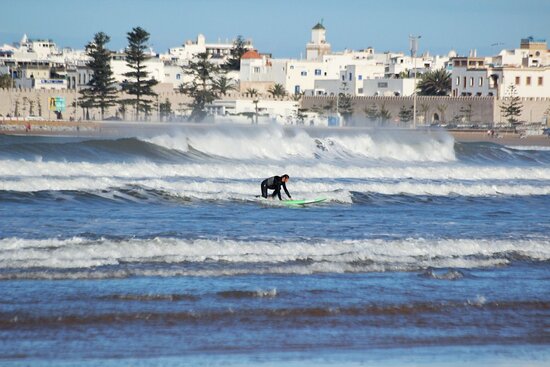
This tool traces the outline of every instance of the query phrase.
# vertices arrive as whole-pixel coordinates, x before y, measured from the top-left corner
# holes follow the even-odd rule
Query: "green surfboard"
[[[318,203],[322,202],[326,200],[326,198],[316,198],[314,199],[292,200],[285,200],[281,201],[282,204],[290,206],[300,206]]]

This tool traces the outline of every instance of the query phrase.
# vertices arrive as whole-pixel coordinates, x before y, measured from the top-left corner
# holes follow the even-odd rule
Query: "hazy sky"
[[[31,38],[52,38],[61,47],[83,48],[96,32],[103,31],[111,36],[110,49],[122,49],[126,44],[126,34],[132,27],[141,26],[151,33],[151,43],[156,52],[165,52],[168,48],[180,45],[187,39],[195,39],[198,33],[203,33],[211,41],[231,39],[240,34],[247,38],[252,38],[256,47],[262,52],[271,52],[276,57],[300,57],[310,36],[311,28],[323,18],[332,50],[359,49],[371,46],[377,51],[406,51],[408,47],[408,34],[421,34],[419,51],[429,50],[433,54],[443,54],[454,48],[459,54],[467,54],[469,49],[476,48],[479,55],[492,54],[503,48],[519,47],[520,38],[532,35],[538,38],[550,39],[550,0],[415,0],[372,1],[364,0],[112,0],[20,0],[14,1],[0,0],[2,19],[0,23],[0,44],[18,42],[24,32]]]

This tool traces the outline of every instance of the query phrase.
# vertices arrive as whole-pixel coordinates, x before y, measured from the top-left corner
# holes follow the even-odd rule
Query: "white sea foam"
[[[124,197],[126,189],[139,190],[156,190],[164,192],[174,197],[178,197],[202,200],[251,200],[259,191],[259,180],[209,180],[190,178],[156,178],[96,177],[78,176],[60,177],[42,176],[36,177],[29,176],[18,179],[0,180],[0,190],[24,192],[72,190],[88,192],[107,197],[115,196],[132,200],[132,196]],[[294,197],[314,197],[323,196],[333,201],[351,202],[352,192],[392,195],[412,195],[445,196],[453,195],[478,197],[483,196],[506,195],[525,196],[550,194],[550,183],[546,182],[531,183],[515,182],[493,182],[473,181],[469,182],[455,181],[436,182],[411,180],[400,180],[396,182],[385,180],[325,180],[313,181],[298,179],[293,179],[289,185],[290,190]]]
[[[471,166],[460,164],[441,164],[423,165],[389,164],[372,166],[366,165],[351,165],[343,162],[304,164],[291,163],[275,164],[273,162],[243,163],[234,162],[222,163],[161,164],[150,162],[122,163],[108,163],[33,161],[18,160],[0,160],[0,179],[24,177],[119,177],[141,179],[139,178],[190,177],[213,178],[249,178],[260,179],[273,172],[287,172],[291,177],[304,178],[353,178],[376,179],[382,178],[397,179],[409,178],[443,180],[451,179],[460,180],[506,180],[515,179],[550,180],[550,168],[544,167]]]
[[[305,159],[312,159],[320,155],[330,157],[361,157],[373,159],[386,159],[400,161],[427,161],[431,162],[446,161],[452,161],[456,159],[454,151],[454,140],[450,135],[442,133],[425,134],[400,131],[363,131],[353,135],[333,132],[322,137],[315,137],[308,134],[307,130],[299,129],[295,130],[290,134],[280,127],[273,126],[254,129],[243,129],[219,127],[207,130],[190,130],[173,135],[167,134],[144,140],[169,149],[189,152],[190,146],[203,153],[214,156],[236,159],[263,159],[268,158],[284,160],[294,157]]]
[[[0,240],[0,269],[25,269],[44,268],[62,270],[93,271],[102,266],[112,266],[109,270],[126,273],[131,270],[125,268],[124,264],[158,264],[162,267],[142,268],[139,274],[206,275],[226,275],[251,272],[294,273],[388,271],[403,271],[428,268],[467,268],[499,266],[509,263],[508,255],[513,253],[532,260],[545,261],[550,259],[550,239],[525,240],[451,239],[429,239],[413,238],[398,240],[370,240],[272,241],[240,241],[225,239],[203,239],[189,240],[166,238],[116,240],[102,239],[92,240],[77,237],[68,239],[29,240],[18,238],[7,238]],[[222,268],[208,264],[225,263]],[[191,264],[203,264],[198,270]],[[253,265],[265,264],[258,268]]]

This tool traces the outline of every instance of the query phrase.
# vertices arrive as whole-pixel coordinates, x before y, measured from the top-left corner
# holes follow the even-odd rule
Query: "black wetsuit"
[[[280,176],[274,176],[269,178],[262,181],[261,186],[262,197],[267,198],[268,196],[268,189],[274,190],[272,197],[278,196],[279,200],[282,200],[281,193],[281,186],[282,186],[287,196],[291,199],[291,196],[288,191],[285,184]]]

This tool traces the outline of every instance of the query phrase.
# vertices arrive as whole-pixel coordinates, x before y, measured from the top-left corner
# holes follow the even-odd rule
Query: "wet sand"
[[[522,137],[520,134],[508,132],[495,134],[495,136],[489,136],[486,132],[470,131],[448,131],[458,142],[487,142],[510,146],[541,146],[550,147],[550,139],[547,135],[526,136]]]

